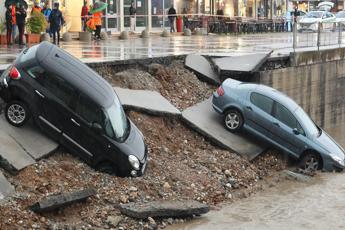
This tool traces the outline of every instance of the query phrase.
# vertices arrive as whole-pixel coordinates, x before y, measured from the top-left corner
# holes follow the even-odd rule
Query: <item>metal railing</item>
[[[324,46],[340,46],[345,44],[344,33],[345,28],[345,24],[340,22],[325,22],[305,23],[297,22],[299,23],[294,23],[293,28],[293,49],[302,48],[313,47],[319,49]]]

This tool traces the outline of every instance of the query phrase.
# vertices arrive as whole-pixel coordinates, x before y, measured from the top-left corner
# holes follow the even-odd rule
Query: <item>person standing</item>
[[[173,6],[172,4],[171,7],[168,12],[168,18],[170,26],[170,30],[171,34],[173,32],[175,32],[175,18],[177,18],[176,11],[174,7]]]
[[[24,45],[23,38],[24,36],[25,22],[27,14],[23,4],[17,3],[16,16],[16,20],[19,32],[19,45]]]
[[[102,11],[100,11],[98,12],[93,13],[93,18],[96,29],[95,32],[95,38],[96,40],[100,40],[101,38],[101,34],[100,36],[102,24],[102,18],[103,14]],[[94,8],[98,8],[98,6],[97,2],[94,4]]]
[[[81,17],[82,27],[82,31],[84,31],[85,33],[86,29],[86,24],[88,17],[89,9],[87,5],[87,2],[84,0],[83,6],[81,12]]]
[[[61,27],[64,23],[64,19],[63,18],[62,13],[59,9],[59,3],[55,2],[57,3],[54,3],[54,7],[49,17],[50,29],[50,30],[53,35],[53,43],[56,44],[56,36],[57,38],[57,43],[59,46],[60,38],[60,31]]]
[[[188,14],[187,16],[188,12],[186,8],[184,8],[182,13],[183,15],[183,21],[185,29],[189,29],[189,25]]]
[[[9,5],[6,10],[5,16],[6,24],[7,33],[6,36],[7,40],[7,44],[10,45],[12,44],[11,40],[12,36],[12,5]]]
[[[46,2],[44,7],[42,11],[45,17],[47,22],[49,23],[49,17],[51,13],[52,10],[50,8],[48,4],[50,3]],[[49,33],[50,37],[52,37],[52,35],[50,31],[50,28],[48,27],[47,26],[46,33]]]
[[[130,8],[129,7],[130,21],[130,29],[133,34],[136,28],[136,10],[134,2],[132,2]]]
[[[32,7],[32,12],[30,13],[37,12],[42,13],[42,10],[40,6],[39,7],[39,3],[36,2],[34,5],[33,9]]]

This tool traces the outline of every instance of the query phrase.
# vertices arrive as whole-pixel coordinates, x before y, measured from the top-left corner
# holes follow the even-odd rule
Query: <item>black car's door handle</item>
[[[252,107],[250,106],[246,106],[247,109],[251,111],[252,111]]]
[[[41,97],[41,98],[45,98],[45,96],[37,90],[35,90],[35,93]]]
[[[77,121],[72,118],[71,117],[71,121],[76,125],[80,127],[80,125]]]
[[[273,122],[273,126],[274,125],[278,127],[280,127],[279,123],[277,122]]]

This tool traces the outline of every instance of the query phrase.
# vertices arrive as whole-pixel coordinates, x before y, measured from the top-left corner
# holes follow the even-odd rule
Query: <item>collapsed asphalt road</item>
[[[5,201],[0,207],[0,229],[39,228],[70,226],[92,228],[122,227],[126,229],[138,229],[151,224],[148,220],[138,221],[121,215],[118,208],[118,204],[138,201],[142,202],[160,200],[177,200],[184,199],[201,201],[211,205],[244,197],[262,188],[262,180],[276,174],[276,170],[280,170],[286,166],[278,153],[264,154],[251,163],[236,154],[213,145],[176,118],[151,116],[138,112],[128,112],[129,117],[140,129],[143,133],[149,146],[149,164],[146,174],[141,178],[119,178],[97,172],[76,158],[63,152],[59,152],[48,158],[25,168],[17,176],[12,176],[5,172],[8,179],[15,187],[15,194]],[[160,74],[153,72],[145,77],[147,89],[153,88],[152,82],[155,82],[157,89],[171,102],[181,110],[204,100],[213,92],[213,87],[201,82],[190,72],[184,69],[182,63],[176,62],[167,68],[155,65]],[[91,186],[96,189],[97,195],[88,199],[86,203],[76,204],[54,213],[36,214],[26,208],[47,195],[83,189]],[[161,227],[173,222],[169,219],[157,219],[156,221]],[[129,81],[124,76],[116,86],[125,88]],[[136,84],[143,86],[140,81],[136,82],[132,81],[131,88],[136,88]]]

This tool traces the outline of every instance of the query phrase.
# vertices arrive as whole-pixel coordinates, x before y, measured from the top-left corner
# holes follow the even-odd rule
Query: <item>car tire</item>
[[[317,154],[313,152],[307,152],[302,158],[299,164],[299,167],[303,170],[310,172],[313,172],[319,170],[321,165],[320,162],[320,156]]]
[[[28,108],[25,103],[15,100],[8,103],[5,108],[5,115],[6,119],[12,126],[19,127],[23,126],[29,119],[30,117],[30,113]]]
[[[224,114],[224,124],[225,128],[231,132],[236,132],[240,131],[243,125],[243,121],[244,122],[242,114],[236,109],[228,109]]]

